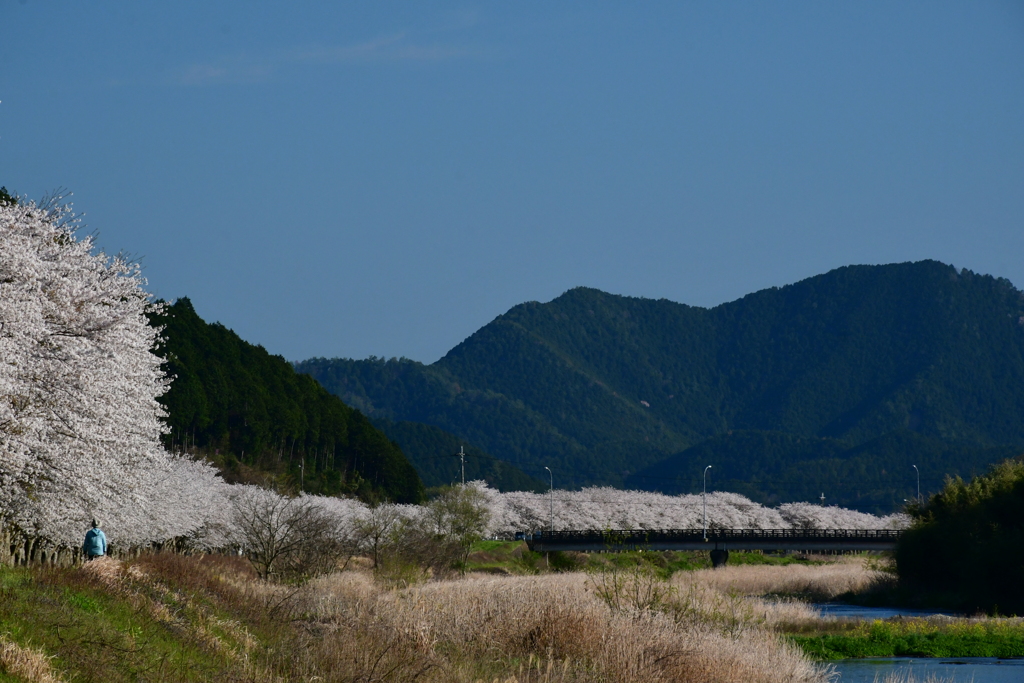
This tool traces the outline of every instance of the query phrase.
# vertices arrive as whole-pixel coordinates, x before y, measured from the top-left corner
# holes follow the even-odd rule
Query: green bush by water
[[[877,621],[861,624],[846,632],[787,636],[809,655],[822,660],[850,658],[903,656],[910,657],[1024,657],[1024,624],[1019,620],[957,620],[944,625],[921,619],[906,620]]]

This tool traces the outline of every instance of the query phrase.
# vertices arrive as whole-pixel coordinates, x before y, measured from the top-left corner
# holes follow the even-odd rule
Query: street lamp
[[[917,465],[912,465],[917,475],[917,500],[919,504],[921,502],[920,483],[920,473]]]
[[[706,495],[706,477],[707,471],[713,466],[709,465],[704,469],[703,478],[703,492],[702,496],[703,502],[703,515],[704,519],[703,524],[703,536],[705,543],[707,540],[707,518]]]
[[[553,531],[553,476],[549,467],[545,466],[544,468],[549,472],[549,531]]]

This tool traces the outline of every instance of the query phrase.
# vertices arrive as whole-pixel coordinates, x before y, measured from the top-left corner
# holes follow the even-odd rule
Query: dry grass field
[[[517,576],[479,574],[396,587],[365,569],[338,572],[297,586],[261,581],[241,558],[157,554],[126,562],[109,559],[78,567],[3,570],[0,581],[0,633],[10,634],[0,642],[0,681],[205,681],[259,683],[637,683],[813,683],[829,681],[829,671],[814,663],[772,627],[772,621],[801,618],[798,605],[778,605],[726,594],[708,587],[686,593],[647,569],[589,574],[580,572]]]
[[[880,578],[860,560],[845,560],[813,566],[742,566],[677,573],[669,580],[647,565],[608,571],[507,575],[475,574],[396,587],[361,565],[296,586],[261,581],[241,558],[197,557],[163,554],[127,562],[97,561],[76,569],[18,570],[6,574],[0,627],[0,681],[169,681],[370,683],[824,683],[836,679],[830,667],[813,662],[783,634],[822,626],[820,615],[792,595],[835,596]]]
[[[0,671],[33,683],[58,683],[61,679],[57,677],[52,668],[50,658],[37,649],[20,645],[11,641],[5,634],[0,636]]]
[[[676,573],[673,578],[675,584],[682,587],[694,584],[709,587],[730,594],[757,596],[795,596],[806,600],[820,602],[832,600],[845,593],[859,593],[888,582],[893,578],[885,572],[870,568],[861,556],[832,556],[826,563],[814,565],[740,565]]]
[[[581,573],[534,576],[472,577],[427,583],[399,590],[380,589],[366,573],[346,572],[318,580],[297,596],[291,609],[309,621],[309,641],[305,649],[308,671],[331,672],[325,680],[372,680],[378,671],[393,671],[391,680],[524,683],[529,681],[645,683],[697,681],[708,682],[823,682],[830,677],[756,618],[761,604],[753,612],[712,619],[715,598],[703,593],[699,607],[656,584],[657,580],[641,574],[622,578],[623,601],[608,600],[605,585]]]

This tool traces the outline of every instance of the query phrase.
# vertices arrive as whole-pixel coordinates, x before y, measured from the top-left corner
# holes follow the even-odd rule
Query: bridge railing
[[[861,542],[898,541],[902,531],[890,529],[875,530],[853,529],[717,529],[707,529],[706,538],[710,541],[725,542],[747,540],[797,541],[828,540]],[[606,543],[613,544],[630,543],[639,544],[650,543],[703,541],[705,534],[704,529],[660,529],[642,530],[583,530],[543,531],[533,532],[532,539],[550,542],[591,543]]]

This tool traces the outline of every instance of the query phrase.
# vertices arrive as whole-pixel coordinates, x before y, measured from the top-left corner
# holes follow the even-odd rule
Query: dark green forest
[[[416,422],[394,422],[385,418],[376,418],[373,423],[399,446],[416,469],[426,487],[449,486],[462,480],[462,460],[465,461],[465,481],[482,480],[499,491],[547,491],[547,484],[526,474],[507,462],[497,459],[478,448],[437,427]],[[458,455],[461,448],[464,454],[462,459]]]
[[[747,492],[763,501],[816,499],[824,491],[829,502],[885,512],[915,494],[913,463],[920,467],[923,486],[934,492],[946,473],[967,475],[1024,444],[1024,295],[1008,281],[930,261],[879,266],[849,266],[781,288],[767,289],[710,309],[659,300],[623,297],[585,288],[572,289],[549,303],[525,302],[493,320],[430,366],[406,359],[311,359],[296,366],[374,419],[421,422],[442,428],[537,477],[550,465],[563,485],[605,484],[694,490],[693,457],[722,469],[722,487]],[[747,451],[728,432],[763,432],[772,445]]]
[[[271,476],[278,485],[326,495],[356,494],[367,500],[389,499],[399,502],[419,502],[423,497],[423,484],[401,450],[357,410],[353,410],[306,375],[296,373],[287,361],[247,342],[222,325],[203,322],[187,298],[181,298],[151,319],[152,324],[163,328],[163,340],[156,349],[173,381],[168,392],[160,399],[166,409],[170,433],[165,437],[168,448],[203,455],[219,466],[227,479],[235,481],[260,481]]]
[[[896,553],[896,565],[901,584],[919,599],[970,612],[978,610],[990,613],[1024,615],[1024,497],[1024,462],[1016,458],[1004,461],[968,482],[958,477],[949,480],[942,489],[925,503],[910,508],[914,523],[900,540]]]

